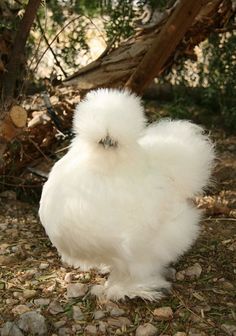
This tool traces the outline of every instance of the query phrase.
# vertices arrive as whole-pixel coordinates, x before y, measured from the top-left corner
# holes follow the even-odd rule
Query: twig
[[[55,150],[55,154],[57,154],[66,150],[70,148],[70,145],[67,146],[56,151]]]
[[[47,48],[46,48],[37,62],[34,69],[33,68],[33,72],[36,71],[37,68],[42,59],[47,51],[50,49],[50,51],[52,51],[51,46],[55,41],[60,34],[73,22],[82,17],[85,17],[97,30],[100,34],[100,35],[105,42],[106,44],[106,41],[103,35],[100,30],[97,26],[92,20],[92,19],[85,15],[80,15],[72,19],[64,26],[62,28],[55,36],[51,42],[45,40],[45,41],[47,44]],[[65,77],[67,76],[64,73]]]
[[[206,221],[217,221],[215,220],[222,221],[236,221],[236,218],[229,217],[227,218],[223,217],[225,218],[217,217],[215,218],[206,218],[202,220],[203,222]]]
[[[55,41],[60,34],[73,22],[82,17],[82,15],[80,15],[76,17],[71,20],[64,26],[60,29],[60,30],[55,36],[49,44],[50,48],[51,46]],[[48,51],[49,47],[47,47],[44,51],[41,56],[38,60],[33,70],[33,72],[35,72],[39,64],[46,53]]]
[[[220,329],[221,330],[216,324],[211,321],[205,319],[200,315],[199,315],[193,311],[193,310],[189,308],[182,298],[178,295],[176,291],[172,289],[173,294],[175,295],[184,307],[186,309],[192,314],[200,319],[205,323],[209,325],[214,328]]]
[[[3,185],[9,186],[11,187],[15,187],[20,188],[18,187],[25,188],[34,188],[41,187],[42,185],[41,183],[39,184],[26,185],[22,184],[16,184],[4,182],[0,181],[0,184]]]
[[[35,147],[42,155],[48,162],[52,162],[50,160],[43,152],[35,142],[30,138],[29,139],[29,140]]]
[[[37,17],[37,22],[43,38],[44,39],[46,44],[47,44],[48,48],[51,52],[54,58],[57,65],[61,70],[63,74],[65,77],[66,79],[67,75],[66,72],[65,72],[60,63],[57,57],[57,56],[51,46],[45,34],[45,32],[42,27],[41,24],[39,17]]]

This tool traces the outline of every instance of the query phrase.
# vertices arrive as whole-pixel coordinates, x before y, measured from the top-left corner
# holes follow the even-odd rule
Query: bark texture
[[[64,85],[74,85],[80,90],[85,91],[99,87],[122,87],[126,85],[138,93],[141,93],[147,87],[151,80],[171,65],[181,56],[194,57],[194,47],[209,36],[210,33],[225,26],[234,13],[232,7],[231,0],[178,0],[172,7],[168,9],[159,17],[157,21],[138,29],[135,35],[126,40],[116,49],[107,49],[97,60],[82,68],[64,81]]]

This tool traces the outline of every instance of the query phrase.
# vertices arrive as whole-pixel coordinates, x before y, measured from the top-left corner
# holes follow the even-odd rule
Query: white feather
[[[174,261],[188,249],[197,237],[200,214],[187,199],[201,192],[208,182],[214,157],[213,147],[208,138],[204,136],[201,128],[186,121],[163,121],[155,125],[147,127],[143,109],[139,98],[125,91],[101,89],[88,94],[85,100],[78,105],[74,119],[75,138],[68,153],[55,164],[43,189],[39,213],[43,226],[64,261],[76,267],[99,267],[106,264],[111,271],[108,280],[103,288],[94,288],[93,293],[99,295],[103,294],[111,299],[118,300],[127,296],[131,298],[137,296],[150,300],[155,300],[161,297],[160,289],[170,287],[163,275],[164,268]],[[108,134],[116,145],[105,148],[101,142]]]

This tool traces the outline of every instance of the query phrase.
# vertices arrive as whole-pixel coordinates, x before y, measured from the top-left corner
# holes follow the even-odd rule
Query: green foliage
[[[236,94],[235,96],[236,88],[236,57],[235,53],[236,47],[236,33],[227,33],[219,35],[215,34],[209,37],[209,42],[203,49],[204,62],[199,65],[201,69],[200,86],[203,86],[207,77],[208,84],[207,88],[203,90],[202,101],[203,105],[208,106],[217,113],[221,114],[225,125],[233,129],[236,129]],[[204,64],[208,62],[208,69],[204,68]]]
[[[125,38],[129,37],[133,32],[132,20],[135,16],[134,6],[132,5],[133,1],[131,0],[119,0],[115,3],[111,1],[108,2],[107,6],[103,7],[102,11],[105,15],[109,16],[109,20],[105,20],[105,28],[107,35],[109,43],[114,39],[118,42]]]
[[[169,107],[169,111],[172,116],[180,118],[193,118],[188,112],[188,109],[191,104],[196,104],[202,109],[200,119],[207,123],[217,124],[223,126],[232,131],[236,131],[236,75],[236,57],[235,53],[236,47],[236,32],[228,32],[223,34],[212,34],[201,46],[201,51],[202,55],[196,63],[193,72],[189,71],[189,64],[186,64],[185,59],[180,60],[178,63],[173,65],[172,69],[165,73],[162,82],[170,82],[175,76],[175,85],[176,85],[174,102]],[[188,96],[185,90],[181,90],[181,87],[185,87],[192,86],[197,76],[198,80],[194,96]],[[203,110],[205,114],[202,119]]]

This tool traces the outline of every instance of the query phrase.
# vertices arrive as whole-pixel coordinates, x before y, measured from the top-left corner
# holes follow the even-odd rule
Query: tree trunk
[[[181,0],[175,2],[175,4],[164,12],[160,20],[148,26],[143,29],[139,29],[136,34],[120,44],[118,48],[105,51],[97,60],[82,68],[64,81],[64,85],[75,85],[81,92],[100,87],[123,87],[126,85],[140,94],[148,85],[155,76],[157,76],[182,56],[191,57],[195,57],[193,49],[197,45],[213,32],[226,24],[235,12],[233,12],[231,0]]]
[[[148,50],[135,71],[133,73],[127,82],[125,86],[138,94],[142,94],[145,88],[153,81],[154,77],[158,76],[176,48],[185,35],[190,26],[192,25],[195,18],[199,13],[203,6],[208,4],[211,0],[182,0],[176,7],[174,11],[160,32],[154,40],[152,47]]]
[[[17,76],[18,76],[21,65],[25,63],[25,59],[24,55],[26,42],[28,38],[32,25],[36,16],[36,14],[42,0],[29,0],[29,1],[26,7],[25,13],[21,22],[18,30],[16,34],[14,42],[13,47],[7,67],[7,71],[3,77],[3,102],[5,102],[13,97],[15,92]]]
[[[2,77],[2,90],[0,108],[0,154],[3,153],[7,142],[9,142],[22,132],[23,127],[26,126],[27,114],[24,109],[17,105],[11,106],[11,105],[14,100],[17,78],[19,77],[20,69],[25,66],[25,47],[32,25],[41,2],[41,0],[29,0],[29,1],[26,7],[25,13],[17,31],[7,68]]]

